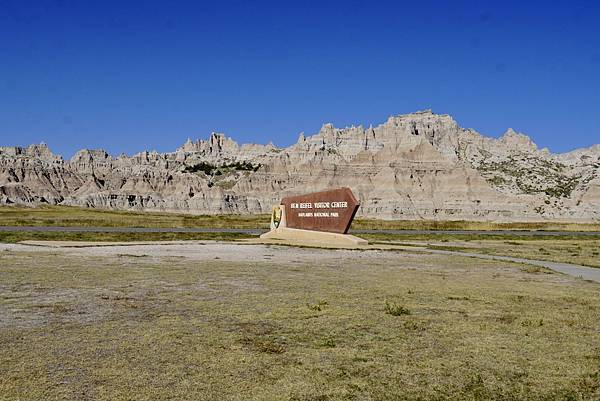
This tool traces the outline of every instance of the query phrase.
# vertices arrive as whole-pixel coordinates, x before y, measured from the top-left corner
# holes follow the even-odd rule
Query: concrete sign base
[[[344,234],[306,230],[283,227],[279,227],[259,236],[264,240],[271,240],[280,241],[284,243],[296,244],[300,245],[304,243],[308,245],[318,246],[320,245],[328,247],[334,246],[345,247],[354,247],[362,245],[368,245],[368,241],[349,234]]]

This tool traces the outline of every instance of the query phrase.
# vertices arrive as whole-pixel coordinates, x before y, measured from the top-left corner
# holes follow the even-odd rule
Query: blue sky
[[[299,132],[316,133],[323,123],[332,122],[335,126],[380,124],[390,115],[430,108],[435,112],[451,114],[460,124],[490,136],[499,136],[509,127],[528,134],[540,145],[559,152],[600,142],[598,123],[600,100],[600,7],[597,2],[557,1],[452,1],[444,2],[422,1],[256,1],[54,1],[0,0],[0,145],[23,145],[45,141],[54,151],[68,157],[81,148],[103,148],[114,154],[147,150],[172,151],[188,138],[206,138],[211,131],[224,132],[240,142],[274,143],[283,147],[296,141]]]

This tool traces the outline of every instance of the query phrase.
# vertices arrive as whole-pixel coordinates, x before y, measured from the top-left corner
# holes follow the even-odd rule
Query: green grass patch
[[[49,226],[114,227],[180,228],[243,228],[268,229],[270,221],[270,214],[246,215],[231,214],[221,215],[198,215],[178,213],[121,211],[62,206],[44,206],[33,208],[14,206],[0,206],[0,225],[7,226]],[[600,231],[600,223],[581,224],[577,223],[560,223],[544,222],[522,223],[505,223],[458,221],[424,221],[402,220],[381,220],[356,218],[352,225],[351,229],[436,230],[534,230],[557,231]],[[222,185],[227,188],[235,183],[235,181],[216,181],[216,185]]]
[[[501,230],[512,230],[517,231],[521,230],[546,231],[600,231],[600,223],[570,223],[548,222],[505,222],[465,221],[456,221],[390,220],[364,219],[356,219],[352,225],[352,229],[374,229],[415,230],[480,230],[484,231]]]
[[[496,255],[574,264],[600,268],[600,236],[594,235],[579,236],[575,235],[545,236],[509,235],[459,234],[425,234],[421,235],[401,234],[362,234],[361,236],[372,243],[379,244],[392,243],[415,247],[426,247],[432,249],[467,252],[485,254]]]
[[[401,305],[396,303],[390,302],[386,300],[385,305],[385,313],[394,316],[410,315],[410,311],[408,309]]]
[[[79,227],[129,227],[152,228],[236,228],[269,229],[270,215],[200,215],[150,212],[139,212],[93,209],[76,207],[58,206],[46,206],[34,208],[29,208],[10,206],[1,206],[0,211],[0,225],[7,226],[56,226]]]
[[[191,240],[211,240],[230,241],[254,237],[254,236],[241,233],[106,233],[84,232],[36,232],[32,231],[22,232],[12,231],[10,232],[0,232],[0,242],[13,243],[30,240],[47,241],[85,241],[127,242],[150,241],[168,241]]]

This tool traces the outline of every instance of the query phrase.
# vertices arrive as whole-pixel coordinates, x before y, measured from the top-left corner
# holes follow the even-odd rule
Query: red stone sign
[[[281,200],[281,204],[285,206],[285,211],[286,227],[299,229],[340,233],[345,234],[348,230],[359,206],[359,203],[350,189],[345,187],[337,189],[296,196],[287,197]]]

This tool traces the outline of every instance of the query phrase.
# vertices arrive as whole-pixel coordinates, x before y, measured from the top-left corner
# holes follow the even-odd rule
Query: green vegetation
[[[432,249],[450,250],[468,252],[498,255],[576,264],[600,268],[600,236],[583,236],[569,235],[536,237],[516,234],[508,236],[502,235],[464,234],[432,234],[414,235],[406,234],[402,235],[388,234],[364,234],[360,236],[374,243],[389,243],[400,244],[417,247],[422,246]]]
[[[257,164],[255,165],[249,162],[245,161],[243,162],[235,162],[227,164],[223,164],[220,168],[229,168],[233,169],[237,171],[257,171],[261,166],[261,164]]]
[[[215,169],[218,167],[210,163],[204,162],[202,162],[191,166],[186,166],[184,169],[185,172],[193,173],[198,172],[202,172],[206,174],[207,175],[211,175]]]
[[[410,311],[406,308],[401,305],[394,303],[388,302],[386,299],[385,306],[385,313],[389,314],[393,316],[410,315]]]
[[[600,236],[578,236],[565,234],[560,236],[534,237],[519,234],[518,230],[600,230],[599,224],[553,223],[502,223],[451,221],[386,221],[370,219],[357,219],[353,224],[352,229],[406,229],[441,230],[516,230],[512,235],[468,234],[396,234],[380,233],[359,235],[372,242],[397,242],[405,244],[429,244],[433,247],[446,247],[450,249],[580,264],[600,268]],[[38,208],[0,207],[0,225],[13,226],[147,227],[154,228],[230,228],[268,229],[270,215],[199,215],[113,211],[67,207],[46,206]],[[27,240],[136,241],[193,240],[231,240],[253,237],[245,234],[223,233],[90,233],[44,232],[0,232],[0,242],[15,242]],[[451,246],[447,244],[459,241],[458,245]]]
[[[369,229],[432,230],[480,230],[484,231],[497,230],[512,230],[516,231],[523,230],[548,231],[600,231],[600,223],[573,223],[551,222],[497,222],[475,221],[468,221],[458,220],[454,221],[410,220],[387,220],[365,219],[356,219],[352,225],[352,229]]]
[[[118,242],[160,241],[206,240],[230,241],[247,238],[251,238],[254,236],[241,233],[113,233],[91,232],[42,232],[28,231],[24,232],[12,231],[0,231],[0,243],[13,243],[30,240],[43,241],[73,241]]]
[[[61,206],[46,206],[33,208],[5,206],[0,208],[0,225],[7,226],[58,226],[81,227],[136,227],[159,228],[257,228],[268,229],[271,215],[200,215],[152,212],[139,212],[108,210]]]
[[[309,309],[315,311],[322,311],[328,303],[328,302],[321,300],[314,304],[308,303],[306,304]]]
[[[237,171],[251,171],[256,172],[261,166],[261,164],[257,164],[255,165],[247,161],[241,162],[237,161],[230,163],[226,163],[219,165],[212,164],[207,162],[201,162],[197,164],[190,166],[186,166],[184,169],[185,172],[193,173],[198,172],[202,172],[207,175],[221,175],[225,172],[232,170]]]
[[[1,206],[0,211],[0,226],[52,226],[113,227],[186,228],[246,228],[269,229],[270,214],[244,215],[229,214],[225,215],[197,215],[177,213],[145,212],[140,212],[94,209],[63,206],[45,206],[34,208],[11,206]],[[460,221],[430,221],[358,219],[352,223],[352,229],[460,230],[535,230],[558,231],[600,231],[600,223],[569,223],[539,222],[507,223]]]
[[[522,193],[531,195],[536,193],[543,192],[543,189],[538,187],[539,186],[528,184],[530,183],[525,182],[525,179],[529,177],[522,177],[520,176],[516,178],[515,183],[516,185]]]
[[[571,193],[577,186],[581,177],[563,177],[558,181],[556,186],[547,188],[543,191],[549,196],[558,198],[563,197],[567,198],[570,197]]]
[[[598,337],[599,285],[560,275],[521,271],[521,265],[490,261],[388,252],[375,257],[339,254],[336,258],[324,258],[325,250],[303,261],[285,257],[290,250],[265,249],[274,260],[237,263],[218,260],[200,261],[177,256],[115,255],[102,256],[53,250],[32,252],[0,251],[0,400],[92,399],[103,400],[158,399],[183,400],[531,400],[600,400],[600,345]],[[411,311],[398,317],[384,309],[386,299]]]
[[[203,162],[190,166],[186,166],[183,171],[191,173],[201,172],[209,178],[208,187],[212,187],[216,185],[226,190],[233,188],[237,184],[240,174],[249,174],[249,172],[256,172],[261,167],[261,163],[255,165],[247,161],[237,162],[226,163],[219,165],[215,165],[207,162]]]
[[[506,184],[507,181],[502,177],[497,175],[486,179],[491,185],[495,186],[499,186],[505,184]]]
[[[488,182],[494,186],[509,185],[513,183],[522,193],[529,194],[545,193],[548,196],[554,198],[570,197],[573,190],[581,183],[587,183],[581,176],[567,176],[564,171],[565,165],[557,162],[553,162],[537,157],[527,157],[516,160],[511,157],[508,161],[482,163],[478,168]],[[526,162],[530,166],[529,170],[524,170],[522,165]],[[497,174],[499,173],[505,174],[508,179]],[[587,180],[594,179],[592,174]]]
[[[488,254],[534,259],[576,264],[600,268],[600,257],[597,252],[600,248],[600,238],[590,239],[586,238],[564,239],[558,239],[550,238],[540,239],[536,237],[535,239],[522,240],[517,244],[513,244],[509,241],[495,240],[480,240],[473,243],[472,246],[462,246],[459,250]]]

